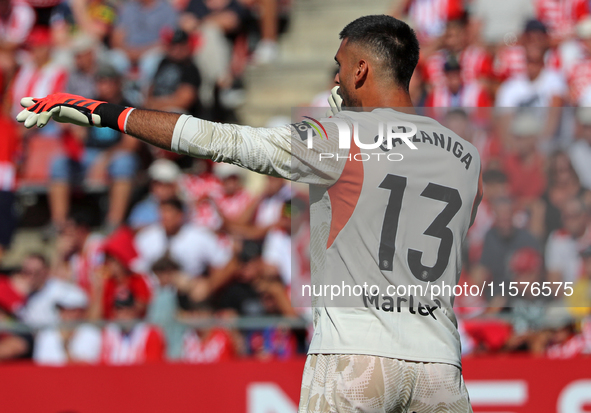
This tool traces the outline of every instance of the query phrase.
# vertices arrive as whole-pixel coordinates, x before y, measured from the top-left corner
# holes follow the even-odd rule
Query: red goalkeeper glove
[[[27,97],[21,99],[21,105],[25,108],[16,117],[17,121],[23,123],[25,127],[30,128],[34,126],[41,128],[45,126],[52,117],[56,122],[69,123],[84,126],[108,127],[125,133],[127,119],[133,108],[108,103],[84,98],[79,96],[59,92],[40,99]]]

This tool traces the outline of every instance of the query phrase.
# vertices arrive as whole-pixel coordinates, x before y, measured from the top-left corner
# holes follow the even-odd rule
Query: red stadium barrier
[[[130,413],[171,412],[176,413],[206,411],[211,412],[285,413],[296,411],[303,365],[303,359],[283,362],[236,361],[210,365],[161,364],[119,367],[94,366],[74,366],[63,368],[38,367],[30,364],[0,365],[0,410],[4,413]],[[536,358],[468,358],[464,362],[464,372],[475,412],[543,412],[576,413],[591,412],[591,358],[558,361]]]

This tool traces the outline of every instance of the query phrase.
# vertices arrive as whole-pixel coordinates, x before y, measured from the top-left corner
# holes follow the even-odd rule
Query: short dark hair
[[[508,178],[506,174],[503,172],[495,169],[491,169],[489,170],[485,170],[482,175],[483,182],[489,184],[504,184],[508,182]]]
[[[84,228],[88,230],[92,229],[93,219],[89,211],[85,209],[78,209],[73,212],[68,216],[69,220],[73,222],[75,226]]]
[[[153,273],[158,273],[172,271],[179,271],[181,268],[179,264],[167,254],[165,254],[153,264],[151,269]]]
[[[170,206],[179,211],[180,212],[184,212],[184,205],[182,201],[178,198],[174,198],[168,199],[161,201],[160,206]]]
[[[405,23],[393,17],[385,15],[370,15],[361,17],[348,24],[340,33],[340,39],[346,39],[351,43],[356,43],[366,47],[385,61],[385,67],[386,73],[390,74],[396,83],[408,91],[411,78],[419,60],[419,44],[414,30]]]

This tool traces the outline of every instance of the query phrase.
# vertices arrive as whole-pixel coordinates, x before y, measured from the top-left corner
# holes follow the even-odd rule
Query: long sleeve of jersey
[[[327,137],[316,136],[312,148],[308,148],[307,135],[298,132],[293,125],[270,128],[257,128],[232,124],[223,124],[211,122],[183,114],[176,123],[172,139],[171,150],[178,153],[237,165],[262,174],[270,175],[313,185],[330,186],[338,179],[343,169],[348,150],[338,149],[338,139],[330,139],[329,136],[337,136],[338,129],[328,121],[325,127]]]

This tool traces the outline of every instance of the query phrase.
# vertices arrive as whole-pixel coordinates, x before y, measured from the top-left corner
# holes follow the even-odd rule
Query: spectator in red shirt
[[[101,360],[103,364],[118,365],[138,364],[163,361],[165,352],[165,342],[162,334],[158,328],[143,322],[132,324],[143,315],[133,294],[128,290],[126,294],[119,294],[112,303],[111,309],[115,323],[108,324],[104,329],[102,339]]]
[[[582,19],[589,15],[589,6],[587,0],[538,0],[536,3],[536,17],[548,27],[550,35],[554,44],[556,45],[565,40],[567,40],[573,36],[576,23]]]
[[[449,57],[455,57],[461,67],[461,72],[462,80],[466,83],[488,79],[492,74],[492,58],[482,47],[472,44],[472,38],[469,33],[467,17],[462,17],[448,22],[445,33],[442,39],[442,49],[427,59],[425,63],[425,73],[428,81],[434,85],[440,85],[445,82],[444,69],[444,64]]]
[[[87,211],[79,210],[71,214],[70,218],[66,222],[56,241],[57,258],[54,263],[53,270],[57,277],[76,283],[88,293],[90,293],[93,281],[92,277],[97,275],[98,268],[103,265],[104,259],[102,248],[104,241],[102,235],[91,232],[92,220]]]
[[[205,203],[209,202],[212,208],[214,208],[219,222],[213,222],[216,224],[212,229],[216,230],[222,226],[222,222],[231,223],[242,223],[242,216],[245,210],[253,205],[254,199],[249,192],[245,190],[243,184],[245,170],[234,165],[220,163],[215,165],[214,172],[221,182],[221,191],[216,193],[211,197],[203,199]]]
[[[33,289],[33,280],[29,275],[25,274],[21,271],[19,271],[9,276],[0,275],[0,311],[10,316],[18,315],[19,312],[23,307],[26,301],[27,297]]]
[[[7,79],[3,86],[0,81],[0,92],[4,85],[8,84],[17,67],[16,56],[15,50],[23,44],[27,38],[35,22],[35,12],[26,1],[7,0],[0,0],[0,80],[3,73]]]
[[[230,360],[236,357],[237,349],[233,336],[226,329],[215,326],[206,328],[188,328],[183,335],[183,340],[181,358],[185,362],[201,364],[206,363],[213,363],[226,360]],[[205,321],[214,316],[213,310],[207,301],[189,303],[189,309],[186,313],[185,321]]]
[[[422,44],[425,43],[429,44],[434,41],[444,33],[446,23],[450,20],[456,19],[465,13],[463,1],[459,0],[424,0],[420,1],[414,0],[397,1],[391,13],[394,17],[401,19],[407,17],[412,23]]]
[[[511,195],[516,198],[520,206],[526,206],[532,201],[540,197],[544,192],[546,184],[546,180],[544,168],[544,160],[537,147],[538,141],[538,136],[542,131],[541,129],[542,125],[538,118],[528,113],[524,113],[519,115],[515,118],[511,128],[513,137],[513,147],[509,154],[505,157],[503,168],[508,177]]]
[[[37,27],[31,31],[26,43],[30,51],[30,59],[23,64],[16,75],[12,84],[12,112],[14,116],[21,110],[20,101],[21,97],[26,96],[44,96],[55,93],[64,92],[66,89],[68,78],[68,72],[62,65],[53,58],[52,54],[54,50],[52,43],[51,34],[48,28],[44,27]],[[49,131],[55,131],[54,127],[49,127]]]
[[[0,260],[5,250],[10,246],[13,233],[16,227],[17,219],[14,210],[16,179],[16,167],[15,163],[18,152],[19,152],[20,142],[18,131],[15,124],[12,120],[0,113],[0,129],[2,132],[2,138],[0,141],[0,215],[3,219],[0,219]]]
[[[131,266],[132,261],[138,256],[133,245],[133,233],[127,228],[123,227],[116,231],[104,244],[103,249],[105,256],[105,263],[102,276],[95,277],[97,281],[93,294],[94,300],[92,314],[95,318],[113,319],[116,315],[114,304],[117,300],[132,295],[137,316],[143,318],[145,315],[147,306],[151,298],[151,291],[145,277],[132,271]]]
[[[442,108],[455,107],[467,108],[488,107],[492,106],[492,101],[484,88],[477,81],[467,82],[463,81],[461,73],[461,67],[458,61],[453,57],[448,57],[444,65],[444,73],[445,81],[441,84],[435,86],[428,96],[425,103],[426,107]]]

